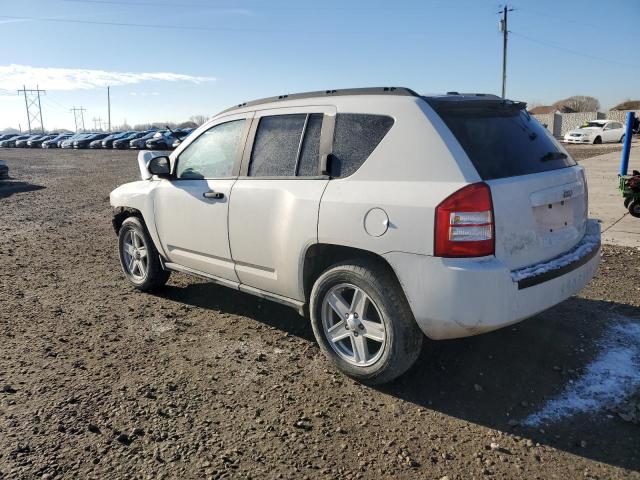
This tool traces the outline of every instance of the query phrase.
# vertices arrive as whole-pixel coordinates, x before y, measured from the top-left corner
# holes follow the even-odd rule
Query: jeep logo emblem
[[[570,190],[564,190],[563,193],[563,198],[568,198],[572,197],[573,193],[573,190],[569,189]]]

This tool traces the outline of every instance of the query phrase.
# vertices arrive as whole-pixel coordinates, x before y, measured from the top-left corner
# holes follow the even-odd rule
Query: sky
[[[23,86],[47,90],[40,98],[45,129],[75,128],[72,107],[82,107],[87,129],[107,120],[107,85],[111,87],[111,124],[184,121],[195,115],[212,115],[232,105],[257,98],[306,91],[373,86],[405,86],[424,94],[453,91],[501,94],[502,36],[498,28],[500,3],[488,0],[329,0],[311,2],[300,0],[35,0],[19,2],[0,1],[0,128],[27,126],[24,98],[16,92]],[[596,96],[605,109],[625,100],[640,97],[640,0],[514,0],[509,18],[507,97],[536,104],[547,104],[572,95]]]

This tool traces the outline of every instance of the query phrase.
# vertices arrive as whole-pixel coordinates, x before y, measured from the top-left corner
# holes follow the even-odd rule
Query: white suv
[[[235,289],[290,305],[309,317],[319,345],[340,370],[366,383],[388,382],[407,370],[418,357],[424,334],[435,340],[480,334],[530,317],[577,293],[595,274],[599,260],[600,234],[598,223],[587,219],[587,189],[583,170],[525,109],[525,104],[480,94],[421,96],[405,88],[371,88],[298,94],[245,103],[222,112],[189,136],[170,157],[143,151],[138,157],[142,180],[121,186],[110,194],[122,266],[129,281],[142,291],[162,287],[172,271],[189,273]]]

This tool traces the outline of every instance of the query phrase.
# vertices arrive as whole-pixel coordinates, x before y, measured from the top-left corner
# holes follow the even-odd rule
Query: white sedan
[[[625,131],[624,125],[620,122],[608,120],[593,120],[587,122],[579,128],[572,130],[565,134],[564,141],[568,143],[580,143],[597,144],[613,142],[620,142],[624,141]]]

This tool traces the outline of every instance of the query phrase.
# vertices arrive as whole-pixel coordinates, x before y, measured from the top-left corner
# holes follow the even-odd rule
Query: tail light
[[[476,257],[493,255],[495,251],[494,224],[493,209],[490,190],[488,185],[484,183],[476,183],[464,187],[451,195],[438,205],[435,216],[435,242],[434,255],[442,257]]]

